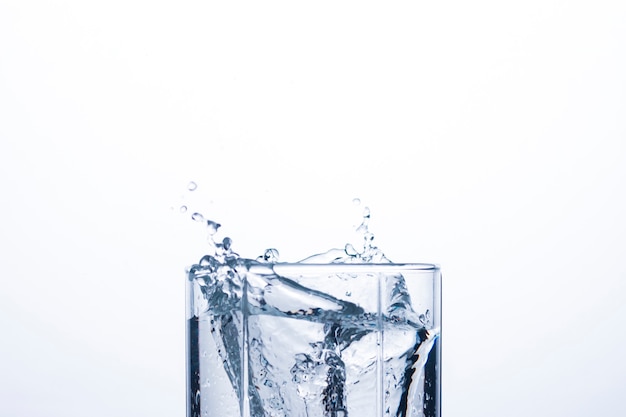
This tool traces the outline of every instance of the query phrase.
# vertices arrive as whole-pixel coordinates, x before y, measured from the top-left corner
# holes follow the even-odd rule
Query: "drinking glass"
[[[381,417],[386,416],[439,417],[441,394],[441,274],[438,265],[416,263],[398,264],[340,264],[264,263],[238,260],[227,264],[195,266],[189,271],[187,309],[187,417]]]

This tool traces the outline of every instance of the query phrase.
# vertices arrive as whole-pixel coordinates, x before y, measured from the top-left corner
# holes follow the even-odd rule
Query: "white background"
[[[622,1],[318,1],[314,2],[108,1],[58,1],[0,0],[0,414],[4,416],[185,416],[184,268],[204,254],[204,231],[177,208],[184,203],[223,224],[221,232],[232,237],[237,251],[252,258],[271,246],[279,248],[283,260],[296,260],[344,243],[355,222],[351,198],[358,197],[371,208],[376,241],[391,260],[438,262],[444,271],[444,417],[587,416],[625,416],[626,266],[626,3]],[[190,179],[200,184],[192,194],[185,189]]]

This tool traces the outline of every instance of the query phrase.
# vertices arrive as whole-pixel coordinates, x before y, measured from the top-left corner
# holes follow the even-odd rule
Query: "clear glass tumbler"
[[[188,394],[187,417],[327,417],[440,416],[441,368],[441,274],[438,266],[429,264],[273,264],[238,260],[227,265],[194,266],[189,273],[187,324]]]

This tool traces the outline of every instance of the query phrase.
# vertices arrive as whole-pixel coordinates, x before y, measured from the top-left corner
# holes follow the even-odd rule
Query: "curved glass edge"
[[[329,271],[352,272],[410,272],[440,272],[440,266],[436,264],[420,263],[365,263],[361,264],[357,263],[353,264],[348,263],[324,264],[302,263],[277,263],[273,264],[258,264],[259,269],[270,267],[277,273],[286,273],[300,271],[315,271],[324,272]],[[252,265],[250,269],[253,272],[257,265]]]

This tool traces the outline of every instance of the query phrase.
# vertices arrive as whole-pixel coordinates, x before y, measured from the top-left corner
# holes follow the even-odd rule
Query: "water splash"
[[[270,248],[265,250],[264,254],[256,258],[256,260],[260,262],[271,263],[277,263],[279,260],[279,253],[277,249],[273,248]]]
[[[358,240],[363,244],[356,247],[353,243],[346,243],[342,249],[334,248],[322,253],[313,255],[299,261],[298,263],[387,263],[391,262],[374,243],[374,234],[369,231],[369,224],[371,213],[369,207],[365,206],[361,212],[360,223],[356,226],[355,231]],[[200,212],[195,212],[190,216],[193,220],[207,225],[207,240],[209,248],[208,256],[219,258],[222,262],[225,257],[232,257],[236,254],[232,250],[232,239],[226,238],[221,242],[216,242],[214,237],[221,225],[214,221],[206,219]],[[257,257],[255,261],[270,264],[279,262],[279,251],[273,247],[265,250],[263,254]],[[356,206],[360,206],[362,201],[358,198],[353,198],[352,203]],[[196,182],[190,182],[189,190],[197,188]],[[181,212],[187,212],[187,207],[182,205]]]
[[[362,241],[362,247],[358,250],[353,243],[346,243],[343,249],[332,249],[322,253],[308,257],[300,261],[302,263],[389,263],[391,262],[384,254],[374,243],[374,234],[369,231],[369,223],[371,216],[371,210],[366,205],[361,212],[360,224],[354,229],[357,235],[357,239]],[[360,198],[355,198],[352,203],[358,206],[362,203]]]
[[[285,405],[297,406],[280,388],[278,370],[271,363],[277,359],[267,353],[277,351],[268,347],[272,340],[264,340],[261,333],[240,314],[244,299],[252,315],[263,315],[265,321],[269,317],[294,319],[324,325],[321,338],[293,356],[285,355],[285,360],[291,360],[290,377],[281,384],[293,384],[305,407],[301,415],[328,417],[348,417],[348,385],[345,360],[354,360],[351,356],[360,340],[367,344],[373,328],[379,325],[376,314],[368,312],[351,301],[303,286],[296,280],[280,276],[274,269],[279,261],[279,251],[271,247],[255,260],[241,258],[233,250],[233,240],[229,237],[218,240],[216,235],[221,225],[195,211],[191,218],[206,225],[208,252],[198,263],[190,268],[189,278],[197,288],[193,308],[195,318],[210,313],[210,334],[233,390],[238,395],[246,386],[251,416],[264,416],[269,409],[274,416],[286,416]],[[384,277],[381,290],[386,297],[384,319],[396,326],[401,326],[396,338],[406,346],[406,352],[397,358],[394,374],[388,372],[387,379],[396,385],[388,387],[388,392],[403,392],[412,381],[419,381],[419,373],[433,344],[429,338],[411,338],[430,321],[430,312],[418,316],[413,310],[404,279],[400,274]],[[374,235],[369,229],[371,214],[369,207],[363,207],[355,231],[363,246],[347,243],[343,249],[335,249],[303,259],[301,263],[386,263],[390,262],[374,243]],[[240,360],[243,347],[241,337],[244,328],[248,329],[250,361],[251,382],[240,380],[244,364]],[[370,365],[363,368],[363,378],[376,374]],[[398,395],[393,415],[406,415],[398,413],[403,400]],[[355,197],[353,204],[360,207],[361,200]],[[346,289],[345,296],[352,297],[352,292]],[[345,320],[351,317],[360,322]]]

